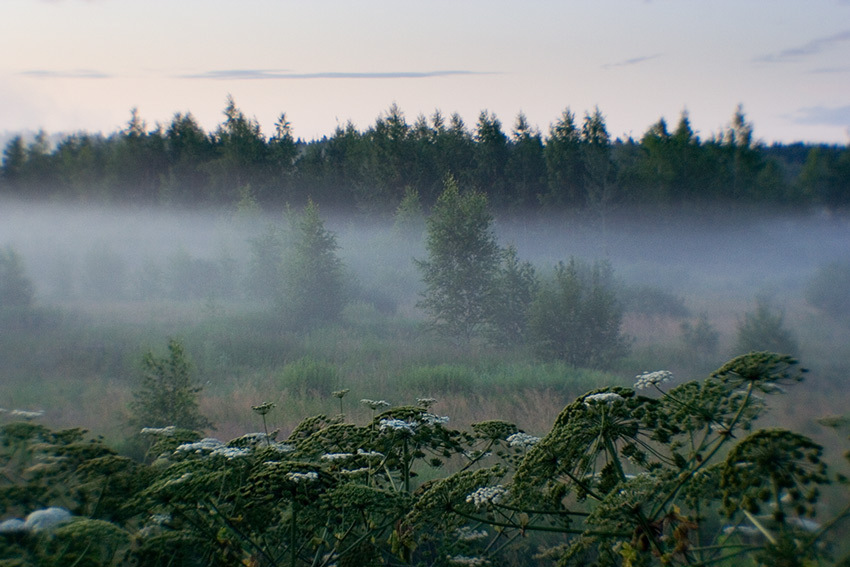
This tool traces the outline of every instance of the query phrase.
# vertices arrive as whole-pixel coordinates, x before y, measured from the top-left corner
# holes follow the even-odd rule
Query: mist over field
[[[609,364],[605,373],[549,365],[498,347],[466,349],[441,342],[425,330],[426,315],[417,305],[425,285],[413,260],[426,258],[424,217],[403,223],[391,217],[319,210],[326,228],[335,234],[349,301],[339,324],[301,331],[275,309],[269,289],[277,282],[258,280],[255,243],[289,225],[294,211],[191,210],[6,201],[0,208],[0,247],[15,250],[34,285],[37,318],[10,327],[4,345],[5,405],[44,409],[56,423],[102,428],[124,427],[143,351],[161,352],[167,338],[184,338],[202,390],[200,404],[218,427],[233,433],[253,427],[247,407],[267,398],[285,402],[292,409],[280,423],[289,428],[310,412],[329,411],[331,389],[353,387],[363,397],[437,395],[460,421],[472,422],[494,411],[506,413],[533,430],[548,426],[568,397],[546,395],[547,388],[563,388],[573,396],[592,386],[611,383],[630,384],[635,373],[663,367],[693,377],[711,371],[736,354],[736,332],[760,300],[781,316],[818,388],[842,388],[850,334],[846,311],[830,313],[807,302],[807,291],[823,268],[849,261],[850,219],[817,211],[796,213],[733,209],[657,211],[613,210],[605,214],[496,214],[493,228],[500,246],[515,245],[520,260],[531,262],[541,278],[549,277],[557,264],[575,258],[586,264],[600,260],[610,262],[624,309],[622,330],[632,348],[629,357]],[[717,334],[716,345],[699,355],[683,339],[683,325],[695,325],[701,316]],[[316,363],[325,370],[319,379],[299,365]]]
[[[806,284],[820,267],[850,257],[850,218],[818,211],[796,214],[733,210],[657,212],[616,211],[603,220],[591,214],[496,215],[495,232],[501,245],[513,244],[521,257],[543,272],[572,257],[588,260],[608,259],[618,278],[629,284],[653,286],[681,297],[690,310],[720,312],[733,300],[742,308],[760,294],[799,310]],[[229,264],[233,272],[222,274],[234,279],[229,299],[245,299],[244,286],[251,254],[250,242],[270,226],[286,225],[285,212],[240,214],[229,211],[199,211],[4,202],[0,211],[0,245],[13,247],[24,259],[26,270],[35,283],[37,300],[41,305],[77,300],[145,300],[168,299],[166,289],[160,298],[140,295],[146,272],[167,271],[170,262],[194,260],[214,265]],[[422,288],[412,259],[424,257],[424,225],[404,235],[391,219],[320,211],[328,229],[336,233],[340,258],[362,288],[393,299],[401,306],[412,306]],[[168,286],[194,289],[205,282],[173,281]],[[215,289],[200,290],[201,299],[216,298]]]

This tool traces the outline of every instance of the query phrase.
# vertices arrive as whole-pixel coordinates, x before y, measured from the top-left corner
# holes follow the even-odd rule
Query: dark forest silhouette
[[[134,108],[125,129],[108,135],[81,132],[60,138],[40,131],[34,138],[13,137],[3,149],[0,196],[68,201],[181,206],[231,206],[247,199],[266,209],[305,204],[309,198],[322,206],[361,211],[392,211],[413,190],[426,208],[435,202],[449,174],[463,186],[483,191],[496,209],[575,208],[603,209],[615,205],[667,206],[684,203],[727,202],[838,208],[850,206],[850,149],[846,146],[815,144],[766,145],[758,141],[740,106],[722,131],[702,139],[691,127],[686,111],[672,130],[662,117],[638,139],[612,139],[599,108],[580,116],[567,108],[544,133],[531,126],[521,112],[508,133],[496,115],[482,110],[475,124],[466,124],[457,113],[447,116],[438,111],[410,122],[395,104],[362,131],[349,122],[330,135],[311,141],[296,139],[285,114],[281,114],[271,135],[263,133],[256,119],[247,117],[229,97],[222,122],[213,132],[206,132],[190,113],[175,113],[170,123],[149,127]]]

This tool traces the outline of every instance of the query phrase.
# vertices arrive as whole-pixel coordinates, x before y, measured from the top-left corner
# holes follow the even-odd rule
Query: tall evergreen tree
[[[318,207],[311,199],[296,223],[293,246],[289,253],[285,255],[282,269],[283,287],[283,294],[280,300],[280,306],[288,324],[297,327],[310,327],[338,319],[346,302],[344,276],[342,263],[336,253],[338,247],[335,234],[326,229],[320,216]]]
[[[575,114],[567,107],[557,121],[550,126],[549,132],[544,151],[548,175],[548,189],[546,201],[560,206],[575,206],[584,204],[584,165],[582,157],[581,133],[575,122]]]

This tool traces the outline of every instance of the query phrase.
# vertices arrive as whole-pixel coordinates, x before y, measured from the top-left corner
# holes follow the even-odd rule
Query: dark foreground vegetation
[[[383,400],[360,399],[372,417],[359,424],[347,417],[352,405],[347,389],[332,392],[339,403],[339,414],[308,417],[285,436],[267,430],[266,419],[278,409],[270,401],[251,407],[262,430],[224,442],[175,425],[139,429],[146,452],[142,462],[125,457],[79,428],[55,431],[37,423],[38,415],[17,411],[0,429],[0,501],[7,519],[0,524],[0,565],[46,565],[194,565],[311,566],[426,565],[755,565],[788,566],[847,565],[847,479],[829,467],[821,446],[801,433],[781,428],[754,428],[775,393],[801,380],[805,371],[789,356],[760,352],[736,357],[702,380],[680,381],[664,370],[639,375],[633,387],[606,387],[583,394],[565,407],[548,431],[537,437],[502,419],[489,419],[460,430],[433,409],[438,401],[428,398],[392,407]],[[173,342],[167,358],[145,358],[146,371],[172,382],[183,380],[183,351]],[[185,404],[175,410],[188,419],[197,409]],[[846,427],[846,419],[832,418],[823,422],[837,428]]]
[[[613,206],[665,206],[686,203],[754,203],[798,207],[846,208],[850,202],[850,151],[847,147],[799,144],[765,146],[758,139],[740,107],[723,130],[703,137],[692,129],[686,112],[673,128],[662,118],[638,139],[613,138],[599,109],[578,116],[568,108],[542,133],[520,113],[508,133],[497,116],[483,110],[475,124],[467,126],[457,114],[420,116],[410,123],[395,104],[362,131],[350,123],[339,126],[331,136],[309,141],[298,139],[284,113],[269,136],[262,132],[257,121],[248,117],[229,98],[222,123],[212,132],[205,132],[190,113],[176,113],[171,122],[150,127],[135,110],[125,129],[111,134],[78,133],[52,137],[42,131],[29,140],[19,136],[9,140],[3,151],[0,195],[33,199],[149,205],[227,206],[252,200],[266,209],[305,205],[308,197],[327,209],[392,212],[410,190],[416,192],[426,208],[435,203],[449,174],[462,186],[481,190],[497,210],[555,210],[580,207],[602,214]]]

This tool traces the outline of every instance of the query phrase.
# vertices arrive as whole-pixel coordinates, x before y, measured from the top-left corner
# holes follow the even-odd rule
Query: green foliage
[[[199,431],[210,428],[212,424],[199,412],[197,397],[202,388],[192,376],[192,367],[182,342],[176,339],[170,339],[168,345],[168,356],[158,358],[151,350],[144,354],[141,364],[141,372],[139,388],[134,393],[134,401],[129,404],[132,413],[131,422],[135,427],[160,427],[175,426],[180,428]]]
[[[473,191],[462,193],[453,178],[447,178],[445,188],[427,221],[427,260],[414,260],[422,274],[425,290],[417,306],[425,311],[432,327],[447,336],[468,341],[486,324],[491,293],[501,257],[501,253],[492,230],[493,218],[487,207],[487,198],[481,193]]]
[[[343,265],[336,253],[338,247],[335,234],[325,228],[317,205],[310,200],[297,222],[294,232],[292,249],[285,255],[282,270],[283,290],[278,302],[287,324],[299,328],[309,327],[338,320],[347,301]]]
[[[522,345],[527,341],[529,310],[539,286],[534,267],[528,262],[519,262],[515,246],[508,246],[503,252],[502,261],[493,279],[486,319],[485,333],[489,341],[498,346],[515,346]]]
[[[159,456],[150,466],[130,462],[79,430],[55,431],[27,421],[0,426],[0,501],[9,514],[28,517],[0,523],[0,553],[8,565],[250,565],[535,565],[664,566],[748,564],[818,566],[831,564],[831,551],[844,546],[839,521],[850,514],[850,506],[822,524],[811,519],[825,511],[820,491],[832,480],[821,445],[798,433],[779,429],[750,430],[768,404],[759,394],[771,395],[777,383],[798,381],[804,371],[787,355],[759,352],[736,357],[704,380],[686,381],[668,390],[669,371],[640,374],[634,388],[610,387],[593,390],[569,403],[543,438],[527,434],[511,423],[496,419],[473,424],[469,432],[448,427],[448,418],[430,412],[430,403],[389,408],[362,425],[319,416],[305,419],[283,443],[274,434],[249,433],[226,443],[172,427],[147,431],[157,439],[151,450]],[[36,516],[60,518],[53,523],[35,523]]]
[[[418,192],[425,206],[434,204],[447,174],[484,192],[498,208],[582,207],[603,216],[616,200],[651,206],[686,203],[751,201],[789,206],[823,206],[835,211],[847,207],[850,151],[846,146],[791,144],[766,147],[756,141],[753,127],[739,106],[722,132],[703,140],[693,131],[686,111],[672,132],[663,116],[636,139],[612,140],[600,109],[585,112],[582,121],[568,108],[550,124],[545,137],[520,112],[509,136],[496,115],[484,110],[470,129],[456,112],[447,118],[439,111],[410,123],[395,103],[361,131],[350,122],[339,126],[332,134],[307,142],[295,138],[292,123],[281,112],[268,138],[255,118],[250,118],[228,96],[221,123],[208,134],[190,113],[175,113],[170,123],[151,128],[134,108],[124,129],[109,135],[77,133],[56,141],[41,131],[31,141],[16,135],[3,150],[1,177],[5,193],[16,197],[174,205],[219,205],[231,210],[239,203],[271,210],[289,203],[305,204],[308,195],[321,203],[387,213],[398,206],[408,188]],[[245,199],[249,185],[253,198]]]
[[[533,346],[538,354],[547,359],[561,359],[575,366],[604,367],[628,352],[629,342],[621,333],[622,308],[614,294],[612,270],[608,264],[596,263],[589,270],[581,266],[574,258],[568,264],[558,263],[553,277],[543,283],[530,308],[529,331]]]
[[[30,308],[33,302],[34,292],[34,285],[26,274],[22,258],[12,247],[8,246],[0,251],[0,309],[9,308]]]
[[[744,314],[744,320],[738,324],[736,348],[736,352],[761,351],[772,351],[796,355],[799,348],[791,331],[785,327],[783,312],[774,308],[766,299],[758,298],[756,302],[756,311]]]

